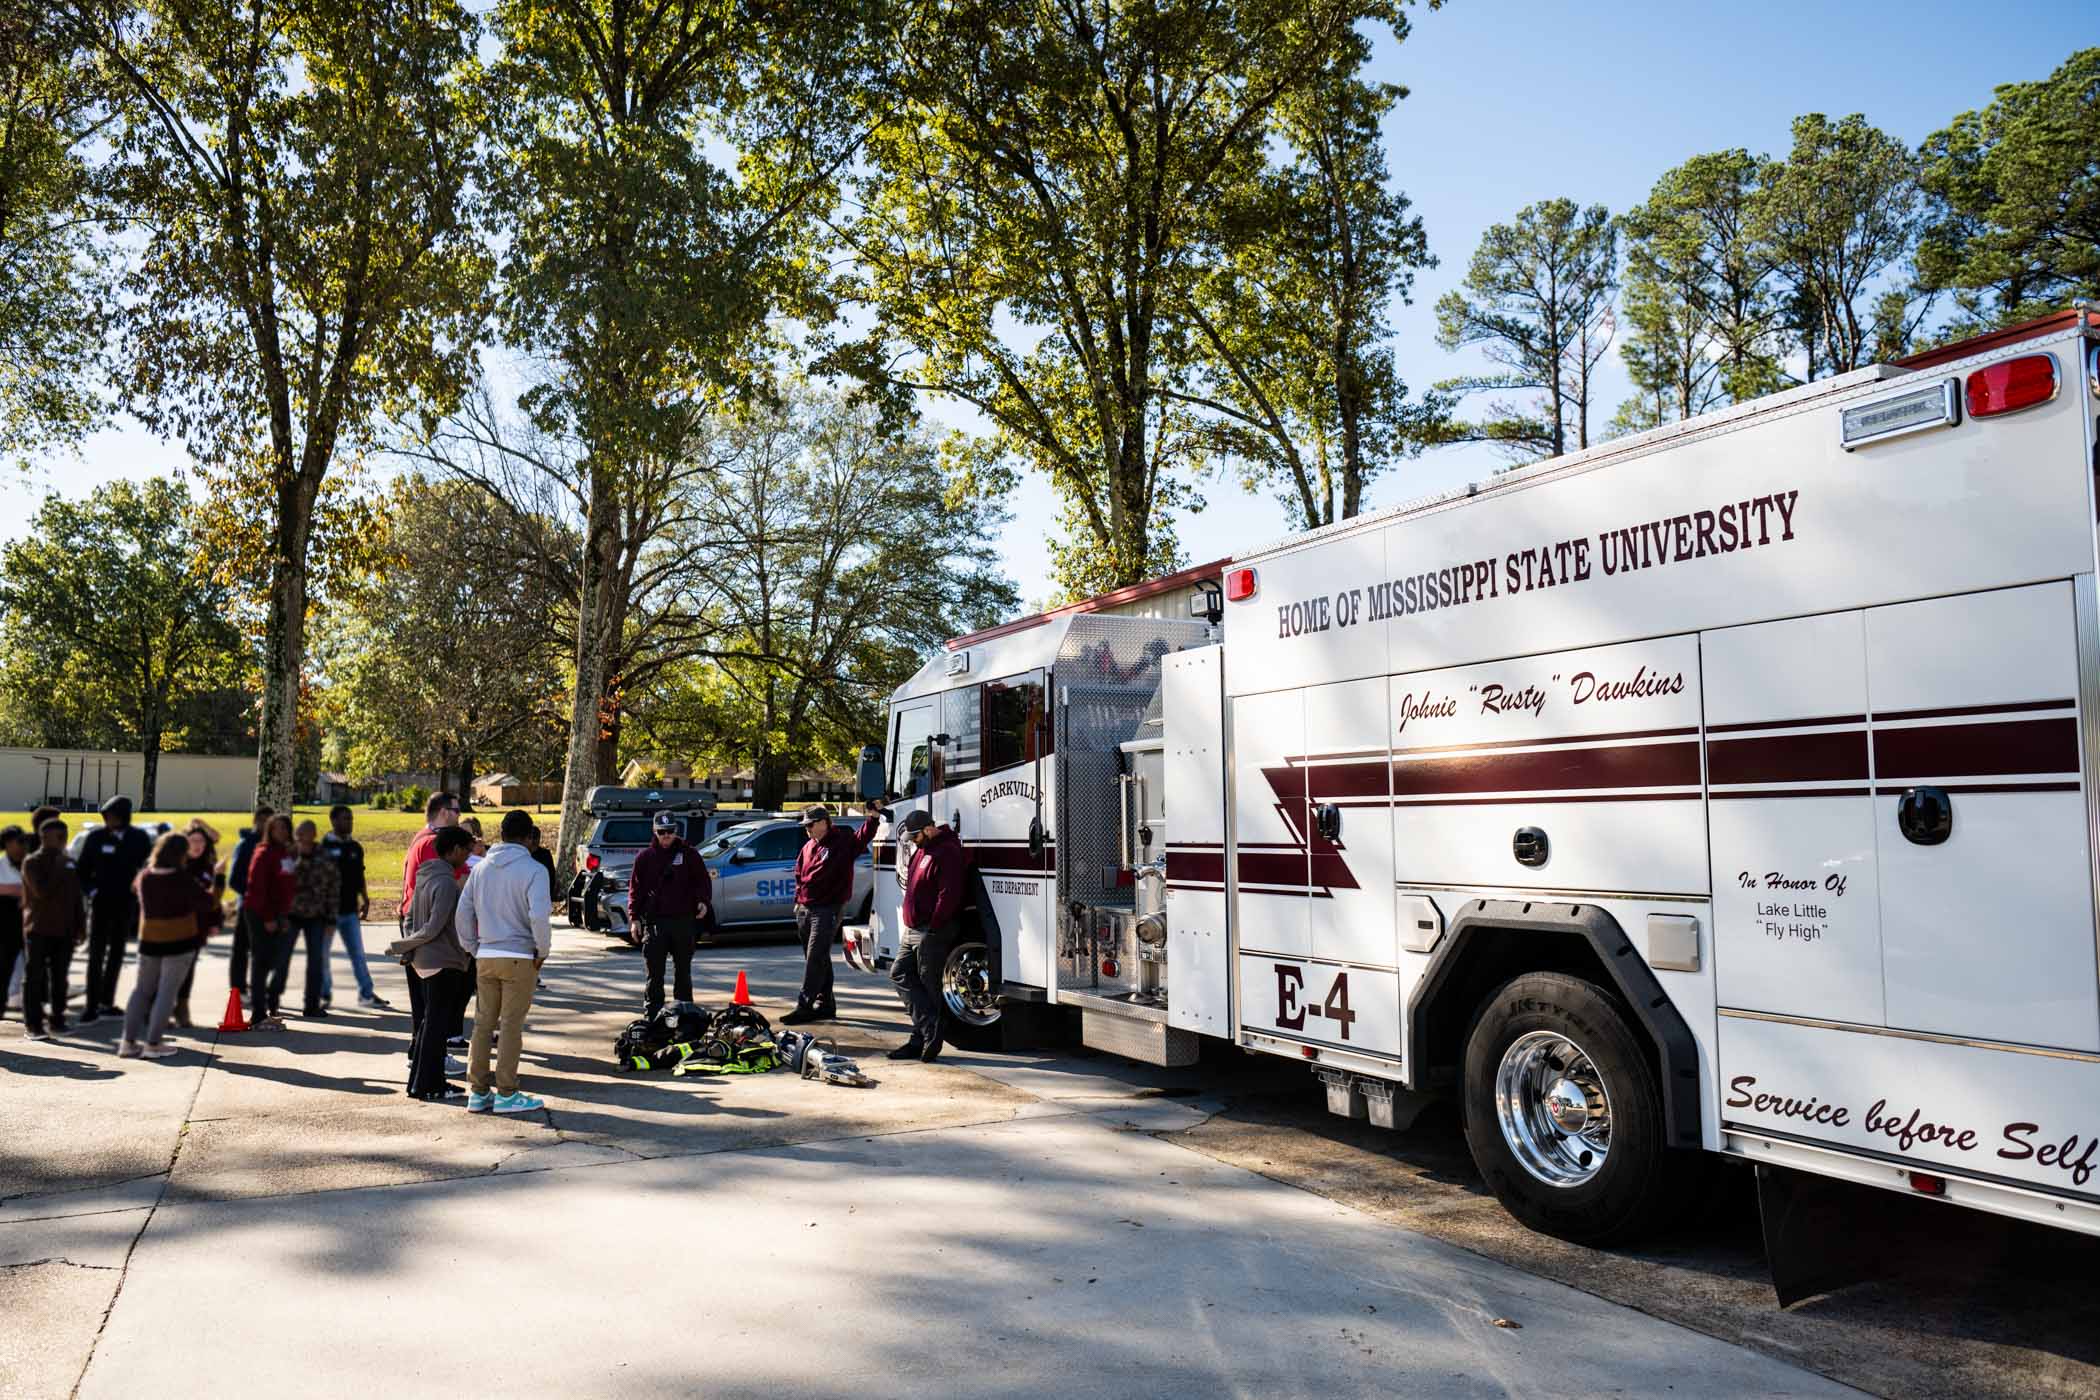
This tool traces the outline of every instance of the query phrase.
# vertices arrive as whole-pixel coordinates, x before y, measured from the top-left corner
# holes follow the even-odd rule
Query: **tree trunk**
[[[142,775],[140,809],[143,813],[157,810],[157,777],[162,745],[162,735],[157,726],[149,729],[142,735]]]
[[[601,702],[600,723],[600,736],[597,749],[596,769],[603,781],[619,774],[618,745],[624,710],[617,699],[609,698]]]
[[[575,850],[585,826],[589,790],[600,780],[598,762],[601,731],[601,708],[612,641],[605,630],[610,610],[605,595],[614,575],[618,505],[610,486],[612,467],[593,466],[578,595],[578,621],[569,741],[564,776],[556,854],[559,878],[565,884],[573,878],[576,864]]]
[[[754,761],[754,786],[753,803],[759,810],[784,811],[790,774],[785,757],[769,752],[762,752]]]
[[[278,521],[272,557],[268,612],[265,628],[261,712],[258,730],[258,762],[255,802],[290,812],[295,798],[297,716],[308,598],[307,554],[313,501],[319,480],[288,472],[279,492]]]
[[[459,783],[458,791],[464,806],[471,806],[472,796],[473,764],[473,754],[471,750],[463,748],[460,753],[458,773]]]

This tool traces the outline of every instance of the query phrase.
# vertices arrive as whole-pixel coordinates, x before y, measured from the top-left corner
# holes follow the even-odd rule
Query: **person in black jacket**
[[[252,827],[241,830],[227,867],[226,885],[235,895],[233,939],[230,957],[229,986],[245,989],[248,985],[248,964],[250,949],[250,922],[244,909],[249,870],[257,844],[261,841],[275,811],[266,804],[255,808]]]
[[[338,804],[330,808],[330,832],[321,842],[322,853],[336,864],[339,877],[339,894],[336,927],[338,937],[351,962],[353,974],[358,984],[358,1005],[368,1009],[385,1009],[390,1005],[377,995],[362,940],[362,920],[369,917],[370,901],[367,888],[365,850],[353,836],[354,814],[349,806]],[[323,1006],[330,1004],[333,982],[324,966],[322,981]]]
[[[135,936],[139,921],[138,899],[132,885],[151,853],[152,842],[145,833],[131,825],[132,800],[122,795],[110,798],[100,809],[105,827],[87,835],[75,865],[88,902],[88,951],[83,1024],[96,1021],[104,1009],[116,1014],[116,991],[129,941]]]

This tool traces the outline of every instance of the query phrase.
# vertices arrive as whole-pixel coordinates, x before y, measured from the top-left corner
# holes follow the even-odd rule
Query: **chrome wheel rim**
[[[985,944],[966,944],[955,949],[949,958],[943,975],[943,997],[949,1013],[959,1020],[974,1026],[988,1026],[997,1022],[1000,1016],[1000,998],[992,985],[989,956]]]
[[[1513,1155],[1530,1175],[1551,1186],[1565,1188],[1585,1184],[1602,1170],[1608,1158],[1611,1133],[1611,1103],[1601,1075],[1586,1052],[1566,1037],[1550,1031],[1533,1031],[1518,1038],[1504,1052],[1496,1075],[1495,1100],[1500,1130]]]

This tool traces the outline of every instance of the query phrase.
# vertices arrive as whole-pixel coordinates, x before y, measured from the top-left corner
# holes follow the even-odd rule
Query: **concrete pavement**
[[[903,1029],[886,985],[841,969],[841,1044],[883,1080],[865,1091],[772,1076],[720,1080],[619,1076],[606,1053],[640,988],[639,959],[593,936],[564,931],[527,1033],[526,1085],[549,1100],[547,1113],[501,1120],[408,1101],[400,1093],[403,1015],[341,1015],[273,1037],[228,1037],[167,1063],[116,1061],[109,1034],[42,1048],[0,1038],[0,1395],[34,1396],[653,1394],[1263,1394],[1838,1394],[1847,1392],[1804,1371],[1463,1252],[1155,1136],[1191,1127],[1216,1109],[1197,1078],[1067,1054],[962,1056],[935,1067],[877,1062]],[[703,952],[701,1000],[722,1002],[739,965],[777,1010],[800,960],[779,945]],[[198,1007],[223,1001],[223,960],[199,974]],[[395,968],[381,991],[405,1005]]]

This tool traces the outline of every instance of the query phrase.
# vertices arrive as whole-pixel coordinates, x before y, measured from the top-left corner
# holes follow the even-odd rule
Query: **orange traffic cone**
[[[251,1029],[244,1016],[241,996],[238,988],[230,988],[226,1009],[218,1030],[222,1032],[242,1032]]]
[[[746,972],[740,969],[737,976],[732,1002],[733,1005],[748,1006],[752,1004],[749,993]]]

